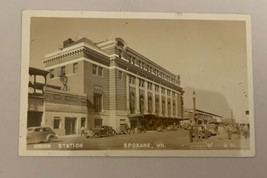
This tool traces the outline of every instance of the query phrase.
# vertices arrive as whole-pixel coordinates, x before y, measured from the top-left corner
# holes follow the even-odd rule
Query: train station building
[[[144,126],[147,130],[154,130],[160,125],[168,125],[178,123],[183,117],[183,90],[181,86],[180,76],[171,72],[152,61],[128,46],[123,39],[118,38],[97,43],[85,38],[75,41],[68,39],[63,42],[63,49],[46,55],[43,61],[45,65],[45,69],[48,73],[45,80],[49,86],[55,86],[45,90],[45,96],[47,105],[44,118],[49,123],[64,123],[61,130],[62,134],[78,133],[82,122],[88,128],[94,128],[103,125],[111,126],[115,129],[119,128],[121,124],[126,124],[132,128],[140,125]],[[63,104],[65,108],[63,110],[71,111],[72,116],[61,114]],[[77,129],[68,129],[70,126]],[[65,124],[66,122],[71,124]]]

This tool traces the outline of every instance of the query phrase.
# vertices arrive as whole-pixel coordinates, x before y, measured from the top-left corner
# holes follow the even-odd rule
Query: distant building
[[[198,123],[200,124],[204,123],[202,124],[215,123],[220,123],[223,117],[219,115],[215,114],[205,111],[197,109],[196,108],[196,112],[198,119]],[[185,110],[184,116],[185,120],[189,120],[193,122],[194,120],[194,110],[192,109],[185,109],[184,112]]]
[[[45,119],[47,123],[54,124],[53,128],[61,130],[62,134],[72,133],[75,129],[75,133],[79,132],[80,125],[84,122],[87,128],[94,128],[103,125],[107,125],[111,126],[115,129],[119,129],[121,124],[126,124],[133,128],[139,125],[143,125],[146,129],[151,130],[162,124],[168,125],[178,121],[183,118],[183,90],[180,83],[180,76],[172,73],[130,48],[122,39],[118,38],[98,43],[94,43],[88,39],[83,38],[75,42],[70,39],[63,42],[63,49],[53,53],[46,55],[43,61],[45,65],[45,70],[49,71],[47,78],[47,83],[52,86],[60,86],[60,92],[55,89],[48,89],[44,97],[52,99],[46,101],[48,110],[46,110]],[[68,95],[75,98],[71,100],[65,100]],[[79,111],[75,111],[79,106],[83,107]],[[69,127],[76,128],[69,131]],[[57,101],[57,97],[62,99]],[[59,123],[63,124],[55,127]],[[68,115],[62,113],[70,113]]]

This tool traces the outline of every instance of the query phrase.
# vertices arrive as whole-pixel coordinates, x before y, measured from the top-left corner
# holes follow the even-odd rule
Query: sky
[[[36,17],[31,19],[30,44],[30,66],[45,69],[42,61],[45,55],[58,50],[62,46],[64,40],[71,38],[75,41],[83,37],[87,38],[94,42],[100,42],[105,40],[119,37],[123,39],[127,45],[136,51],[170,71],[181,76],[181,83],[185,91],[184,98],[186,108],[192,108],[192,92],[194,89],[197,93],[197,109],[203,110],[230,118],[232,110],[235,119],[239,122],[245,119],[245,110],[248,110],[248,101],[247,96],[248,90],[246,54],[246,27],[244,21],[180,20],[114,19],[65,18],[50,18]]]

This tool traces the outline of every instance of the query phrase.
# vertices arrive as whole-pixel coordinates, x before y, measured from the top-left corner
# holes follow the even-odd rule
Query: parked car
[[[57,137],[56,133],[50,128],[48,127],[30,127],[28,128],[27,129],[27,143],[41,143],[54,141]]]
[[[92,133],[91,131],[92,136],[96,136],[100,137],[105,136],[109,136],[116,135],[116,132],[112,127],[108,126],[103,126],[99,127],[92,129]]]
[[[191,124],[189,123],[181,123],[180,127],[185,130],[189,130],[191,128]]]
[[[168,131],[174,131],[178,129],[177,125],[169,125],[167,128]]]
[[[157,131],[160,132],[164,131],[165,129],[166,131],[166,127],[163,125],[159,125],[161,126],[157,127]]]
[[[133,133],[146,133],[146,130],[144,126],[140,125],[141,126],[137,126],[132,132]]]
[[[201,138],[209,138],[211,135],[210,131],[203,126],[198,126],[198,137]],[[195,128],[197,127],[193,126],[192,129],[193,129],[192,136],[194,139],[196,136],[196,132]]]
[[[217,128],[216,130],[217,125],[213,124],[209,124],[208,123],[207,128],[212,136],[218,135],[217,134]]]
[[[118,132],[120,134],[127,134],[131,133],[131,131],[130,127],[126,124],[121,124]]]
[[[89,138],[95,136],[94,131],[90,129],[85,129],[85,130],[84,134],[86,138]]]

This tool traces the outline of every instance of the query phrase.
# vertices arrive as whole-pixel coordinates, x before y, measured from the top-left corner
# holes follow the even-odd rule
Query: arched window
[[[152,113],[152,97],[150,95],[148,98],[148,112],[151,113]]]
[[[140,103],[140,113],[143,114],[144,114],[144,98],[141,94],[139,100],[140,98],[139,103],[140,101],[139,105]]]
[[[132,115],[135,111],[135,95],[136,94],[132,93],[130,95],[130,112]]]

